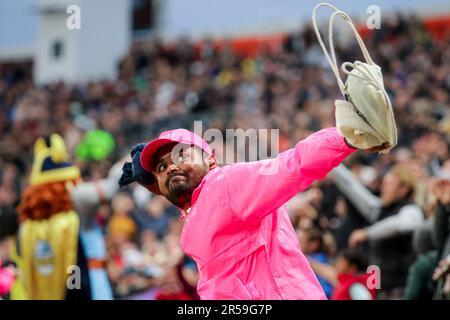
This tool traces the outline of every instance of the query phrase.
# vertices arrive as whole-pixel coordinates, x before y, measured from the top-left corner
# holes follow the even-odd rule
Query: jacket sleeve
[[[389,238],[396,235],[408,233],[414,231],[421,226],[424,220],[422,211],[419,206],[413,204],[402,207],[398,213],[394,215],[375,223],[372,225],[366,228],[368,235],[369,240],[377,240]]]
[[[335,167],[341,163],[345,158],[356,150],[349,147],[345,142],[343,137],[338,134],[336,128],[328,128],[319,131],[301,141],[293,148],[279,154],[276,158],[253,162],[232,164],[228,167],[225,177],[228,198],[231,209],[238,217],[246,221],[257,223],[268,214],[276,210],[299,192],[307,188],[315,181],[323,178]]]
[[[371,223],[374,223],[378,218],[381,211],[382,205],[381,199],[372,194],[358,179],[352,172],[343,165],[340,165],[332,171],[331,175],[336,186],[355,207],[361,215]]]

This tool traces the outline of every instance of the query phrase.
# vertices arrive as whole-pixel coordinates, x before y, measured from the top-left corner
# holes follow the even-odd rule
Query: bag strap
[[[395,126],[395,121],[390,100],[382,82],[375,78],[372,72],[368,69],[367,65],[376,65],[371,58],[369,53],[362,39],[356,29],[351,19],[348,14],[338,9],[334,6],[323,1],[314,7],[312,15],[313,26],[320,45],[327,59],[336,78],[340,91],[347,100],[350,98],[346,92],[344,83],[340,77],[334,46],[333,33],[333,25],[335,17],[340,16],[349,25],[355,36],[365,59],[366,64],[359,61],[352,62],[344,62],[341,67],[342,71],[349,76],[352,76],[364,81],[368,81],[372,85],[381,92],[390,109],[389,116],[391,121],[388,122],[389,130],[395,133],[394,140],[396,145],[397,141],[397,132]],[[318,28],[316,17],[318,9],[323,6],[326,6],[334,10],[330,18],[328,28],[328,40],[330,49],[330,53],[328,53]],[[352,102],[356,112],[376,133],[381,135],[366,119]],[[350,67],[357,70],[361,75],[352,72],[346,68]],[[388,137],[383,137],[387,140],[388,140]]]
[[[351,19],[348,14],[338,9],[334,6],[328,3],[325,2],[317,4],[314,9],[312,14],[313,26],[320,45],[326,57],[337,80],[341,92],[345,97],[345,85],[340,77],[335,53],[333,37],[333,23],[336,16],[341,16],[345,22],[349,25],[354,34],[361,49],[367,64],[374,65],[374,63],[362,39],[356,29]],[[318,28],[316,17],[318,9],[323,6],[331,7],[334,11],[329,20],[328,39],[330,50],[330,54],[328,51],[323,41],[322,37]],[[349,66],[354,67],[355,65],[351,63],[347,62],[342,65],[342,70],[344,73],[349,74],[349,71],[345,68]],[[376,79],[371,79],[376,81],[377,83]]]

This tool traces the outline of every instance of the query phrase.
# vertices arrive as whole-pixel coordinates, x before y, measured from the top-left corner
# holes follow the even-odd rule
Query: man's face
[[[347,260],[342,257],[338,257],[336,260],[334,267],[336,270],[337,274],[342,274],[349,273],[352,271],[351,266],[348,262]]]
[[[384,204],[388,205],[405,197],[408,192],[409,188],[403,185],[398,177],[392,173],[388,173],[382,180],[381,189],[381,198]]]
[[[203,178],[208,172],[210,168],[207,159],[202,156],[202,151],[195,147],[189,146],[184,147],[178,154],[172,154],[172,149],[176,146],[172,144],[162,148],[155,154],[154,171],[161,194],[174,204],[180,207],[184,206],[184,202],[189,201],[195,188],[199,185]]]
[[[311,240],[309,235],[307,231],[305,230],[301,230],[303,231],[298,232],[298,236],[301,250],[304,254],[310,254],[314,253],[318,251],[320,245],[318,241],[315,240]]]

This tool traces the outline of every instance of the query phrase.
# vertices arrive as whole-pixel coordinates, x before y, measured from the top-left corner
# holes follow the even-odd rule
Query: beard
[[[188,182],[190,181],[177,181],[175,182],[169,182],[168,185],[168,189],[171,196],[175,197],[179,197],[184,196],[188,193],[192,193],[195,188],[195,186],[190,183]]]
[[[168,200],[177,206],[182,207],[188,202],[190,203],[193,191],[199,186],[203,178],[207,173],[209,171],[206,162],[201,165],[194,165],[186,170],[182,171],[181,170],[173,173],[168,176],[165,182],[165,186],[168,193],[164,195]]]
[[[169,193],[165,197],[174,204],[179,206],[186,201],[190,201],[193,192],[198,185],[199,185],[200,181],[198,183],[188,176],[183,174],[178,174],[173,177],[168,179],[166,183],[167,189]]]

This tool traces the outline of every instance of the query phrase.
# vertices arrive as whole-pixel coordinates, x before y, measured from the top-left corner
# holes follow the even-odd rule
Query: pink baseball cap
[[[141,165],[146,171],[154,172],[153,167],[154,156],[158,150],[165,146],[169,144],[175,143],[179,143],[196,146],[201,149],[209,155],[212,155],[212,151],[210,147],[206,141],[196,134],[188,130],[184,129],[174,129],[176,130],[165,131],[160,134],[158,138],[148,143],[144,148],[141,154],[140,159]]]

